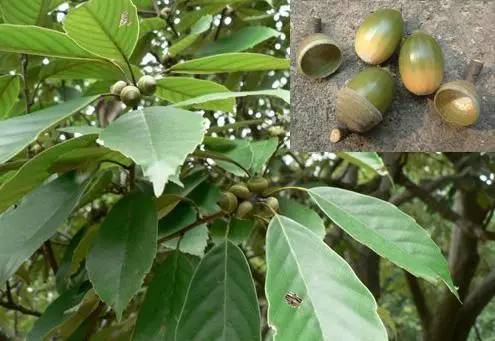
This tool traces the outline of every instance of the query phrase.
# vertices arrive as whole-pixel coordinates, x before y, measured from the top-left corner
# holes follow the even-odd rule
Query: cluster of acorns
[[[121,80],[112,85],[110,89],[110,93],[116,96],[119,96],[122,102],[128,106],[133,107],[137,106],[140,102],[143,96],[150,96],[154,94],[157,87],[157,83],[155,79],[151,76],[145,76],[141,77],[138,81],[137,86],[133,85]]]
[[[255,214],[267,218],[273,216],[279,209],[279,201],[274,197],[266,195],[270,184],[269,180],[260,176],[256,176],[249,179],[247,183],[241,182],[236,183],[230,187],[227,191],[223,192],[218,202],[218,203],[222,210],[230,214],[235,214],[236,217],[240,219],[247,219]]]

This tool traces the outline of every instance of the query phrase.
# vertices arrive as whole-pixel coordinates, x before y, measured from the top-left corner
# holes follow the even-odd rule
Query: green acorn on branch
[[[155,92],[157,87],[157,83],[155,79],[151,76],[146,75],[146,76],[141,77],[138,81],[138,88],[142,95],[146,96],[150,96],[154,94]]]
[[[230,213],[234,212],[237,209],[238,205],[238,200],[236,196],[233,193],[229,192],[223,192],[218,202],[218,204],[221,208],[222,210],[227,212]]]

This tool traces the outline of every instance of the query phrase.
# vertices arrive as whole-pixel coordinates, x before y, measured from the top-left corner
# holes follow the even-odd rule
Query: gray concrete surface
[[[291,102],[291,148],[299,151],[495,151],[495,0],[362,0],[292,0],[291,5]],[[471,58],[483,60],[485,66],[476,83],[482,102],[482,113],[476,125],[468,128],[455,128],[444,123],[440,117],[429,109],[427,98],[413,95],[405,89],[398,74],[397,55],[393,56],[386,64],[396,76],[397,91],[392,107],[380,125],[364,135],[353,134],[337,144],[330,143],[329,132],[335,125],[335,107],[336,93],[354,74],[367,66],[354,53],[354,39],[356,30],[365,17],[374,10],[384,7],[401,9],[408,34],[419,28],[433,35],[442,47],[445,60],[445,82],[462,78],[465,67]],[[297,47],[302,38],[309,33],[310,18],[319,15],[323,20],[323,32],[333,37],[343,48],[344,60],[338,72],[325,80],[313,81],[297,73],[295,60]]]

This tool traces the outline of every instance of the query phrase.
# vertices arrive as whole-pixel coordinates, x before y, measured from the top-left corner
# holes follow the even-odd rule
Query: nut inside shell
[[[434,99],[434,107],[436,112],[439,113],[444,120],[449,123],[458,126],[468,126],[474,124],[477,120],[479,116],[480,110],[479,98],[474,87],[471,83],[464,81],[455,81],[444,84],[437,92]]]
[[[307,37],[301,43],[301,47],[298,54],[298,58],[297,62],[299,71],[310,78],[324,78],[334,73],[342,63],[342,52],[338,45],[325,35],[317,33]]]
[[[355,91],[346,87],[339,91],[336,106],[336,117],[338,122],[346,126],[349,130],[360,133],[368,131],[382,121],[383,117],[382,113],[365,98]]]

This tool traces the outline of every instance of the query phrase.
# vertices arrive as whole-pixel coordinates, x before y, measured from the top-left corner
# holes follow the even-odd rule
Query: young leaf
[[[114,60],[125,65],[130,57],[137,43],[139,32],[139,24],[136,6],[129,0],[90,0],[70,11],[64,22],[64,29],[73,40],[83,48],[99,56],[110,60]]]
[[[37,55],[51,57],[74,59],[98,59],[98,57],[85,50],[79,46],[68,36],[61,32],[40,27],[22,25],[0,24],[0,51]]]
[[[433,283],[443,281],[454,295],[458,295],[449,273],[448,265],[439,248],[432,240],[427,232],[409,216],[393,205],[389,203],[376,198],[345,190],[331,187],[317,187],[309,190],[310,196],[328,217],[356,240],[372,249],[379,255],[388,259],[392,262],[408,271],[415,276],[421,277]]]
[[[235,32],[228,36],[219,39],[213,42],[209,42],[195,54],[200,57],[233,52],[241,52],[251,48],[258,44],[271,38],[279,36],[281,33],[269,27],[257,26],[247,26]]]
[[[212,81],[186,77],[166,77],[157,82],[158,87],[155,95],[172,103],[177,103],[201,96],[214,93],[221,93],[230,91],[224,86]],[[235,104],[235,98],[228,98],[209,102],[199,103],[192,106],[197,109],[232,112]]]
[[[44,242],[50,238],[69,216],[81,197],[85,187],[78,184],[74,178],[74,174],[69,173],[40,187],[26,196],[19,206],[0,215],[0,282],[4,282],[12,276],[20,265],[36,251]]]
[[[21,151],[40,136],[42,132],[54,126],[58,123],[84,108],[98,98],[97,96],[79,98],[26,115],[17,117],[4,121],[0,121],[0,164],[4,163]],[[0,40],[2,36],[0,32]]]
[[[268,322],[274,329],[274,340],[365,340],[384,341],[388,340],[386,330],[377,313],[377,305],[371,293],[359,280],[345,260],[332,250],[317,236],[307,228],[284,216],[276,215],[269,224],[266,243],[267,273],[265,288],[268,305]]]
[[[9,74],[5,76],[0,76],[0,117],[5,117],[7,116],[17,100],[20,88],[20,77],[17,75],[10,76]]]
[[[253,160],[251,165],[251,169],[255,174],[261,172],[266,163],[271,157],[276,150],[278,145],[278,138],[270,138],[270,139],[251,142],[251,148],[253,155]]]
[[[100,228],[87,257],[86,266],[89,278],[97,294],[102,300],[113,308],[119,321],[126,306],[139,289],[145,276],[151,268],[156,251],[158,221],[152,199],[142,192],[136,191],[123,198],[113,207]]]
[[[158,266],[154,277],[148,288],[144,301],[138,315],[133,341],[175,341],[175,330],[186,295],[188,286],[193,275],[194,269],[196,264],[193,260],[181,253],[176,251],[166,259],[163,263]]]
[[[191,60],[181,63],[175,65],[170,68],[170,71],[176,73],[199,74],[227,73],[232,72],[265,71],[266,70],[281,70],[288,69],[290,64],[289,60],[273,57],[268,55],[252,53],[228,53]]]
[[[382,176],[388,175],[388,172],[380,156],[375,152],[344,152],[340,153],[337,153],[338,156],[360,167],[364,167],[370,169],[378,174]]]
[[[253,281],[247,261],[241,250],[233,242],[226,241],[212,248],[198,265],[191,281],[176,330],[176,341],[213,340],[227,340],[231,341],[260,340],[260,315],[256,293]]]
[[[107,147],[118,151],[131,158],[143,168],[144,174],[153,184],[155,195],[160,196],[170,176],[175,174],[178,167],[181,166],[188,154],[192,152],[201,143],[205,131],[204,120],[200,115],[192,112],[174,108],[160,107],[150,107],[130,112],[115,121],[101,133],[100,137]]]
[[[22,1],[0,0],[0,8],[6,23],[28,25],[36,25],[40,26],[44,24],[47,13],[50,8],[50,0],[38,0]]]
[[[310,230],[322,239],[325,237],[325,226],[323,220],[317,213],[307,206],[303,205],[296,201],[291,199],[280,197],[278,199],[280,207],[280,214],[281,214],[297,222]]]

